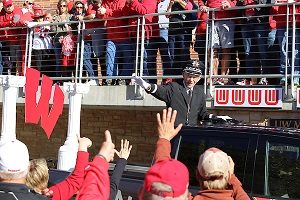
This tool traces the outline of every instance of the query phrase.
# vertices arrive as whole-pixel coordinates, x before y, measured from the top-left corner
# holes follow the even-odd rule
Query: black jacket
[[[49,198],[46,198],[46,197],[39,194],[33,193],[30,190],[25,184],[6,183],[0,183],[0,199],[3,200],[44,200]]]
[[[206,98],[204,92],[203,86],[199,85],[194,85],[192,97],[190,104],[190,111],[188,115],[188,111],[189,97],[187,91],[183,84],[183,81],[179,82],[181,83],[173,82],[170,84],[161,86],[157,86],[157,90],[153,93],[155,89],[156,85],[151,84],[151,88],[148,92],[152,94],[156,98],[165,102],[167,107],[171,107],[173,110],[177,110],[177,115],[175,125],[182,123],[183,125],[196,126],[200,120],[209,119],[209,114],[206,108]],[[188,123],[187,121],[188,118]]]

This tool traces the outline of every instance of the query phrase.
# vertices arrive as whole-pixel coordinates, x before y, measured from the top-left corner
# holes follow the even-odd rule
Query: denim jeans
[[[168,48],[168,44],[166,40],[162,37],[154,37],[150,39],[148,45],[146,46],[147,58],[147,65],[148,71],[150,76],[156,76],[157,74],[156,64],[157,54],[158,49],[159,49],[162,61],[163,71],[164,75],[170,75],[171,73],[171,62]]]
[[[61,44],[55,43],[54,42],[54,46],[55,60],[55,71],[56,77],[60,77],[62,76],[61,61],[61,54],[62,48]]]
[[[169,35],[168,40],[170,56],[172,69],[172,75],[179,75],[182,73],[182,69],[186,61],[190,59],[190,55],[189,50],[190,46],[186,46],[188,42],[187,33],[185,29],[175,29],[173,30],[169,30]]]
[[[260,61],[262,66],[262,71],[263,75],[268,73],[267,58],[267,45],[268,31],[267,33],[268,28],[266,24],[257,24],[247,23],[249,24],[241,25],[241,28],[245,53],[245,60],[246,74],[255,74],[254,72],[256,71],[254,67],[256,66],[260,66],[260,62],[259,64],[256,63],[258,60],[255,48],[254,43],[256,43]]]
[[[290,74],[291,72],[291,67],[292,63],[291,59],[292,53],[292,29],[289,30],[288,35],[288,52],[286,52],[287,34],[287,33],[286,29],[277,29],[277,37],[280,49],[280,72],[281,74],[285,74],[286,67],[288,68],[287,73]],[[295,58],[294,67],[295,65],[294,72],[295,74],[299,74],[300,70],[299,64],[300,64],[299,60],[299,56],[300,44],[299,45],[300,39],[300,31],[296,29],[295,40]],[[287,64],[286,62],[286,58],[288,62]]]
[[[94,73],[93,66],[91,60],[91,52],[92,54],[91,43],[89,42],[85,42],[84,45],[83,60],[83,64],[88,73],[89,78],[90,77],[94,77],[95,76]]]
[[[133,72],[133,68],[132,57],[133,59],[132,50],[132,46],[129,41],[116,42],[111,40],[109,40],[106,45],[106,58],[107,76],[115,76],[119,75],[124,76],[131,76]],[[119,71],[120,73],[117,72]]]
[[[93,30],[91,34],[92,38],[92,47],[94,55],[99,58],[103,52],[105,47],[105,37],[104,39],[105,33],[105,28],[103,27],[97,27],[97,28]]]

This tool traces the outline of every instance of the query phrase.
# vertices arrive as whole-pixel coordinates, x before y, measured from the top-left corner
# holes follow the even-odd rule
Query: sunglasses
[[[8,8],[12,6],[12,4],[8,4],[10,5],[7,5],[4,7]]]
[[[61,8],[66,7],[68,6],[64,5],[60,5],[59,7]]]
[[[33,2],[30,2],[26,1],[26,4],[31,5],[33,5]]]
[[[83,7],[77,6],[75,7],[78,9],[83,9]]]

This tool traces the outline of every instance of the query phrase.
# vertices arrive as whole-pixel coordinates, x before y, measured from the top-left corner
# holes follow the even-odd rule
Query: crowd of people
[[[280,3],[290,3],[294,1],[276,0],[276,2],[247,0],[243,1],[229,0],[211,0],[205,1],[199,0],[197,5],[193,0],[162,0],[158,1],[146,0],[94,0],[90,2],[83,0],[58,0],[56,12],[47,11],[32,0],[26,0],[22,8],[18,6],[11,0],[0,0],[0,30],[1,36],[0,49],[0,72],[24,74],[25,59],[25,51],[32,48],[31,67],[35,67],[51,77],[72,77],[75,73],[75,66],[81,62],[89,78],[89,84],[94,85],[126,85],[130,84],[130,77],[135,70],[135,66],[139,66],[139,62],[143,62],[143,76],[157,76],[157,53],[159,49],[162,65],[163,75],[169,76],[180,75],[185,61],[190,59],[190,49],[192,45],[198,54],[199,60],[204,61],[207,55],[212,54],[209,71],[213,75],[221,75],[225,77],[212,79],[213,84],[223,85],[234,83],[225,75],[234,74],[259,74],[263,76],[259,79],[249,78],[234,81],[239,85],[268,84],[268,79],[262,75],[273,74],[278,74],[280,84],[285,84],[287,74],[295,73],[294,84],[299,86],[299,56],[298,51],[300,46],[299,31],[293,24],[294,20],[298,26],[300,6],[287,6]],[[33,28],[32,46],[26,46],[27,27]],[[144,36],[139,24],[143,24],[143,19],[135,16],[145,16]],[[243,8],[238,10],[230,8],[249,5],[255,5],[259,7]],[[100,74],[108,77],[102,83],[98,82]],[[163,85],[175,80],[169,77],[163,80]],[[156,83],[157,79],[149,78],[148,82]],[[192,37],[194,28],[196,32],[195,42]],[[192,10],[198,10],[198,12],[177,13]],[[121,80],[116,79],[115,76],[128,77]],[[160,12],[160,16],[147,15]],[[136,55],[144,58],[135,60]],[[213,12],[208,9],[219,9]],[[209,44],[206,38],[208,32]],[[172,14],[162,14],[166,12]]]
[[[127,140],[121,140],[121,150],[117,152],[108,129],[105,133],[105,140],[102,144],[98,153],[91,162],[87,161],[89,156],[88,149],[92,144],[91,140],[84,137],[79,139],[79,145],[76,164],[73,172],[64,180],[50,187],[47,186],[49,177],[47,164],[44,159],[39,159],[29,160],[29,153],[25,144],[17,139],[5,140],[1,140],[0,147],[0,199],[24,199],[28,200],[33,199],[70,199],[76,192],[76,199],[115,199],[121,177],[132,147]],[[140,200],[175,199],[173,200],[202,199],[222,199],[249,200],[250,198],[243,189],[240,182],[234,174],[234,162],[226,153],[216,148],[210,148],[200,155],[196,173],[198,177],[200,189],[198,194],[193,197],[188,189],[189,183],[189,172],[186,166],[181,162],[170,157],[171,149],[171,145],[170,141],[176,136],[183,126],[182,123],[175,127],[175,120],[178,112],[169,108],[163,110],[162,115],[157,113],[157,131],[159,139],[157,141],[155,153],[154,157],[155,161],[153,165],[145,175],[144,183],[138,195]],[[108,172],[109,164],[114,158],[115,153],[121,158],[116,165],[113,173],[110,178]]]

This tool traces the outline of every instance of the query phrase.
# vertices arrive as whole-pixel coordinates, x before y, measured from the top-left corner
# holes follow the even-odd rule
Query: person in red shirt
[[[158,12],[157,11],[157,1],[153,0],[141,0],[143,1],[135,0],[126,0],[126,3],[124,8],[124,12],[127,16],[144,15],[154,13]],[[146,49],[147,49],[150,42],[150,38],[154,36],[158,36],[158,20],[157,16],[150,15],[145,17],[145,36],[144,40],[145,48]],[[134,49],[134,55],[136,50],[137,31],[137,27],[139,19],[136,17],[132,17],[128,19],[128,25],[129,32],[128,30],[128,35],[131,40],[131,44],[133,51]],[[143,53],[144,55],[143,66],[143,75],[147,76],[149,74],[147,66],[147,54],[146,50],[143,52],[140,52],[141,46],[139,48],[139,54]],[[133,71],[133,64],[131,69],[127,71],[126,74],[131,75]],[[139,36],[141,37],[142,29],[142,25],[139,30],[140,30]],[[128,79],[126,84],[128,84],[129,80]],[[138,42],[141,44],[141,41]],[[157,28],[154,27],[157,26]]]
[[[300,32],[299,28],[293,27],[293,18],[292,14],[295,13],[296,15],[296,25],[299,25],[299,16],[300,6],[298,5],[295,6],[295,10],[293,10],[293,5],[288,6],[284,5],[277,5],[283,3],[288,3],[299,2],[299,0],[277,0],[274,5],[271,9],[271,15],[269,19],[270,27],[271,30],[276,33],[276,36],[278,40],[280,49],[280,74],[284,76],[280,81],[280,85],[285,85],[287,80],[284,74],[291,74],[292,68],[292,51],[296,52],[295,53],[294,64],[294,74],[299,76],[300,72],[300,58],[299,54],[300,48]],[[295,46],[292,50],[292,43],[293,29],[295,29]],[[294,85],[299,86],[299,77],[294,77]],[[275,38],[275,33],[273,39],[269,38],[274,42]],[[287,19],[287,10],[290,14]],[[287,34],[290,37],[287,41]],[[286,26],[288,22],[288,27]]]
[[[232,18],[236,16],[234,11],[226,10],[228,8],[235,7],[237,0],[210,0],[206,1],[200,0],[198,2],[200,12],[207,12],[209,8],[218,8],[222,10],[220,11],[214,12],[215,14],[214,18],[219,20],[214,21],[214,25],[212,33],[213,35],[209,38],[212,38],[212,44],[214,56],[212,63],[213,65],[213,74],[218,75],[219,60],[218,56],[220,49],[222,50],[221,55],[222,58],[221,63],[221,75],[228,75],[229,71],[230,60],[231,54],[230,55],[231,50],[234,46],[234,40],[235,24]],[[224,85],[228,83],[228,78],[214,78],[214,84]]]
[[[12,68],[8,70],[10,71],[17,72],[21,72],[22,61],[21,57],[22,57],[21,47],[20,43],[24,43],[24,41],[22,42],[22,38],[20,32],[22,33],[20,26],[21,27],[25,25],[26,25],[29,20],[25,18],[24,17],[21,8],[13,4],[12,0],[3,0],[3,8],[0,14],[0,28],[11,27],[13,28],[11,28],[3,30],[0,32],[1,38],[1,40],[6,42],[6,43],[9,48],[11,66]]]
[[[170,158],[171,148],[170,140],[174,138],[182,128],[182,124],[180,124],[174,128],[175,118],[176,120],[177,110],[172,111],[172,108],[168,108],[168,110],[164,109],[162,116],[157,112],[157,121],[158,138],[156,145],[156,149],[154,157],[155,163],[149,170],[146,175],[143,187],[140,192],[139,196],[139,200],[153,200],[158,197],[162,198],[162,197],[170,199],[177,198],[175,199],[204,200],[216,199],[233,200],[250,200],[250,199],[241,186],[241,184],[234,174],[234,164],[231,158],[227,156],[227,154],[215,148],[206,150],[199,158],[199,162],[197,172],[199,176],[199,181],[201,188],[198,194],[194,197],[190,195],[187,198],[188,190],[189,173],[187,167],[178,161]],[[214,176],[210,179],[210,172],[214,173],[215,170],[227,173],[226,175],[222,176],[223,178],[227,177],[228,179],[225,183],[223,188],[214,188],[208,189],[205,182],[212,181],[220,181],[221,177],[217,178]],[[174,168],[173,162],[176,165],[178,169],[169,170],[165,167]],[[221,158],[223,162],[220,166],[219,162]],[[159,185],[154,183],[163,183]]]

